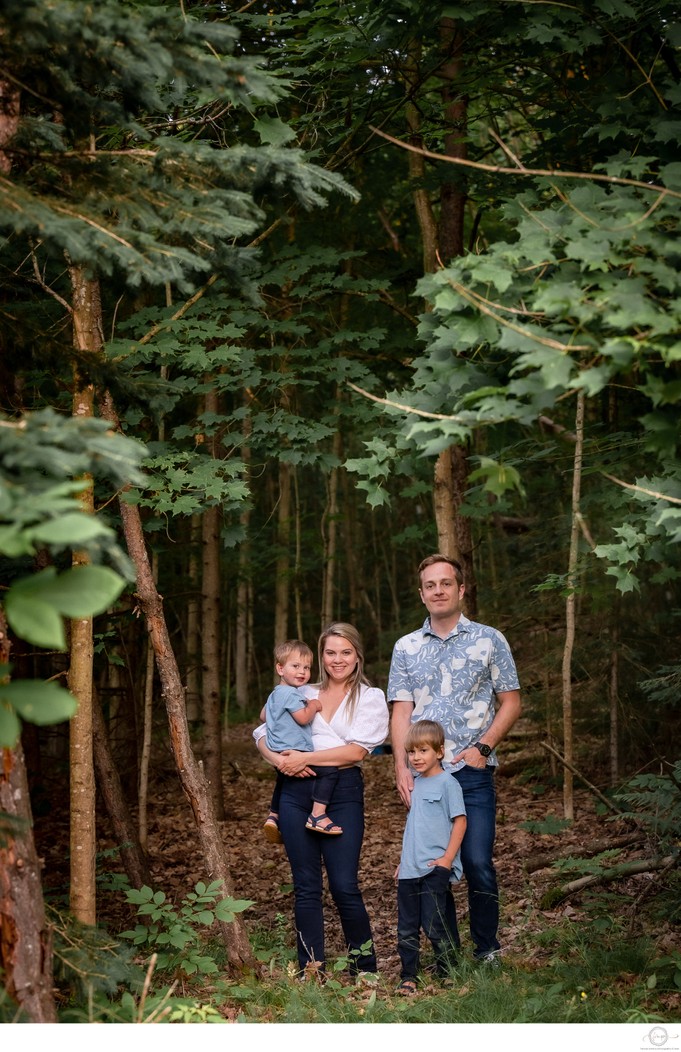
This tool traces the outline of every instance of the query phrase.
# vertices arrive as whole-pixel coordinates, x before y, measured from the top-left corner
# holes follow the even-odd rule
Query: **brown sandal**
[[[271,843],[277,844],[282,843],[282,838],[278,822],[278,816],[271,811],[263,826],[263,831],[266,839]]]
[[[411,996],[417,994],[417,984],[415,980],[407,979],[403,979],[396,989],[396,994],[404,996]]]

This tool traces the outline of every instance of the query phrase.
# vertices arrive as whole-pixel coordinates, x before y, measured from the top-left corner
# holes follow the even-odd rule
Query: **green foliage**
[[[636,775],[615,793],[615,799],[624,809],[624,817],[631,818],[646,830],[661,851],[678,853],[678,835],[681,828],[681,760],[672,765],[668,765],[667,773],[648,773]]]
[[[186,291],[198,277],[223,266],[238,271],[241,254],[234,242],[253,233],[265,218],[257,199],[292,194],[306,209],[323,205],[328,192],[354,193],[339,176],[309,164],[300,150],[274,146],[249,146],[245,141],[218,150],[200,127],[216,105],[248,114],[281,98],[285,87],[255,60],[239,52],[237,31],[223,20],[161,4],[122,5],[116,0],[101,0],[95,6],[64,0],[46,6],[38,0],[7,0],[0,21],[6,70],[23,89],[22,119],[10,150],[14,164],[0,200],[0,229],[38,241],[46,254],[67,252],[70,260],[106,274],[119,273],[130,286],[171,282]]]
[[[89,484],[84,475],[121,487],[129,483],[138,484],[144,479],[140,466],[145,447],[133,439],[113,432],[104,420],[64,416],[51,409],[42,409],[17,420],[0,418],[0,554],[15,561],[33,555],[40,547],[57,556],[76,547],[85,550],[93,562],[108,560],[129,579],[134,579],[134,572],[118,545],[114,530],[99,517],[85,514],[78,497]],[[73,602],[73,578],[67,577],[56,582],[49,580],[53,595],[63,593],[58,603]],[[71,600],[66,599],[66,591],[71,592]]]
[[[17,420],[0,420],[0,548],[6,585],[3,601],[4,615],[16,636],[35,646],[64,651],[67,645],[63,619],[94,616],[110,608],[134,574],[112,528],[84,511],[78,496],[89,483],[75,477],[87,474],[119,484],[141,480],[140,463],[144,447],[131,439],[112,433],[104,421],[63,417],[48,409]],[[57,683],[24,679],[8,682],[11,666],[0,668],[0,746],[13,747],[21,734],[21,719],[38,725],[60,722],[73,716],[77,705],[71,694]],[[59,571],[54,564],[29,575],[30,558],[40,549],[57,558],[75,549],[86,551],[94,563],[108,558],[117,569],[101,565],[84,565]]]
[[[126,893],[127,901],[138,906],[138,915],[148,921],[122,933],[121,937],[131,940],[134,946],[155,951],[159,970],[187,975],[198,974],[203,975],[217,973],[218,966],[213,957],[201,952],[201,937],[205,929],[210,929],[215,922],[230,923],[253,903],[248,900],[235,900],[231,897],[219,898],[222,881],[216,881],[207,886],[201,882],[196,885],[194,891],[186,895],[179,910],[167,901],[165,893],[145,886],[139,890],[129,889]]]
[[[69,998],[75,1003],[85,1003],[99,996],[112,997],[116,995],[123,984],[134,991],[141,989],[144,981],[144,972],[134,961],[134,950],[128,945],[99,927],[79,924],[71,915],[51,905],[45,908],[54,932],[53,952],[55,981],[58,987],[69,992]]]
[[[55,567],[49,567],[29,577],[21,578],[11,586],[6,595],[4,604],[8,622],[17,635],[37,646],[65,650],[67,646],[62,618],[80,618],[94,616],[103,612],[113,604],[123,590],[125,582],[118,574],[106,567],[85,565],[76,567],[58,574]],[[73,513],[74,529],[59,535],[56,539],[58,543],[68,543],[74,547],[79,547],[99,534],[80,529],[81,524],[93,521],[90,515]]]

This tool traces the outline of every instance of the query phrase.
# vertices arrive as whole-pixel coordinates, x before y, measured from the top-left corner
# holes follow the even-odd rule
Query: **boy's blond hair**
[[[406,752],[420,745],[430,745],[436,753],[444,753],[445,741],[444,729],[439,722],[425,719],[411,724],[406,736],[404,746]]]
[[[284,665],[292,654],[299,654],[303,659],[307,659],[312,666],[314,655],[312,650],[305,642],[295,639],[291,639],[277,645],[274,649],[274,657],[275,665]]]

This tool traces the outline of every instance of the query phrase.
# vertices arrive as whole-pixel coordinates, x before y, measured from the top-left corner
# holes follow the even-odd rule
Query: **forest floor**
[[[542,770],[542,759],[535,750],[522,775],[503,775],[504,754],[497,781],[498,809],[496,859],[502,898],[501,938],[505,958],[532,970],[556,950],[542,934],[560,926],[589,924],[588,904],[583,892],[551,908],[541,908],[542,893],[560,883],[559,875],[547,865],[534,871],[527,861],[540,855],[549,859],[565,851],[582,858],[592,843],[633,832],[620,821],[608,819],[595,795],[587,788],[575,788],[575,821],[554,833],[529,832],[520,825],[528,821],[562,820],[563,812],[562,789],[548,777],[548,765],[544,759],[545,777],[526,778],[529,769]],[[268,935],[293,947],[292,896],[289,868],[283,847],[269,844],[261,833],[273,785],[273,772],[260,759],[251,740],[251,727],[232,727],[224,752],[225,818],[223,830],[235,897],[254,901],[245,915],[248,930],[266,944]],[[380,972],[390,982],[399,975],[396,948],[396,892],[393,876],[399,857],[405,814],[395,788],[391,754],[374,755],[365,762],[366,826],[360,877],[376,943]],[[210,882],[200,852],[191,813],[168,753],[164,772],[152,788],[149,809],[149,852],[154,885],[179,904],[198,881]],[[681,951],[678,929],[645,931],[646,911],[638,906],[638,897],[650,888],[651,874],[641,874],[609,886],[612,913],[631,928],[632,935],[654,935],[659,954]],[[44,865],[44,886],[62,886],[68,881],[68,815],[58,815],[55,807],[50,815],[36,821],[36,840]],[[100,923],[113,934],[133,925],[135,917],[122,896],[102,891],[98,903]],[[329,900],[326,910],[328,959],[344,954],[335,910]],[[465,881],[454,889],[464,954],[470,952]],[[98,851],[115,848],[105,814],[98,819]],[[625,849],[624,857],[644,857],[643,837]],[[517,745],[509,740],[509,769],[518,770]],[[105,857],[99,869],[121,870],[112,858]],[[527,744],[520,741],[521,755]]]

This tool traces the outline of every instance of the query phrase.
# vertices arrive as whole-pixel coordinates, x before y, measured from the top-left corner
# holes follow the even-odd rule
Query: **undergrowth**
[[[59,979],[69,998],[60,1011],[61,1022],[342,1023],[663,1023],[677,1017],[681,1000],[681,954],[660,954],[651,940],[628,937],[621,923],[604,915],[608,904],[601,898],[587,925],[568,920],[528,936],[528,949],[540,950],[541,966],[528,964],[538,953],[503,958],[501,969],[493,969],[463,957],[448,979],[441,983],[425,970],[415,997],[398,996],[394,979],[350,975],[348,957],[330,961],[326,981],[298,978],[289,919],[277,914],[270,929],[252,932],[252,944],[258,963],[258,972],[229,978],[223,945],[210,923],[205,898],[217,890],[198,885],[177,912],[156,892],[155,899],[165,909],[155,916],[153,933],[137,946],[145,952],[132,957],[129,931],[125,940],[79,929],[59,936]],[[164,924],[172,932],[184,907],[193,924],[182,928],[177,954],[161,956],[154,951]],[[141,916],[147,916],[154,897],[145,892],[136,895]]]
[[[523,944],[503,959],[499,970],[477,963],[463,955],[448,979],[441,982],[427,969],[431,959],[427,948],[417,995],[405,998],[396,993],[396,979],[381,975],[353,977],[348,956],[330,961],[324,983],[312,976],[302,983],[297,973],[291,919],[277,913],[268,929],[256,928],[250,934],[257,969],[236,977],[230,976],[224,945],[217,933],[216,920],[228,921],[251,904],[220,897],[220,886],[199,884],[177,906],[158,890],[125,891],[128,902],[136,905],[140,923],[119,936],[74,924],[67,914],[52,910],[51,919],[55,932],[55,972],[60,1022],[74,1023],[397,1023],[666,1023],[679,1018],[681,1003],[681,953],[668,950],[668,943],[633,935],[603,889],[582,900],[580,922],[567,917],[537,931],[528,925]],[[16,1020],[15,1006],[0,997],[0,1023]]]

